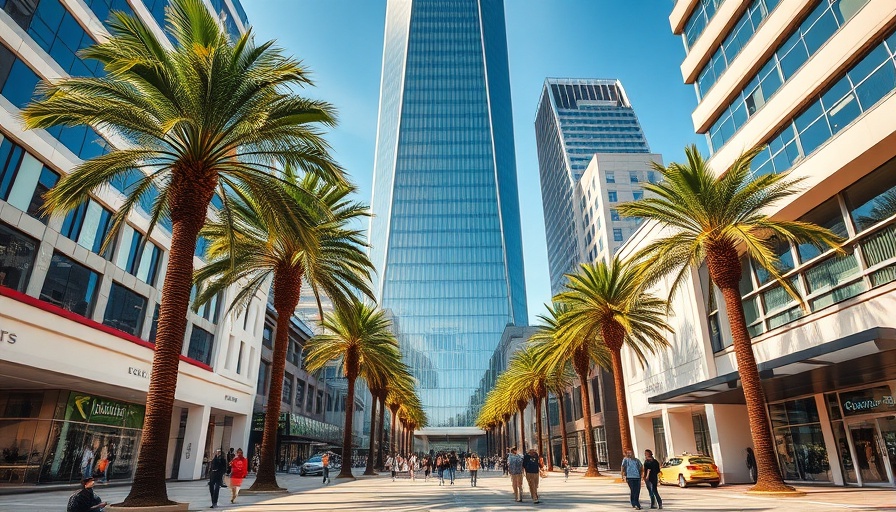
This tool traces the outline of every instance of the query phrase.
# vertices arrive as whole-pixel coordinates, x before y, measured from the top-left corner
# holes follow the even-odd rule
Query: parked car
[[[659,477],[660,484],[669,485],[677,485],[682,488],[699,483],[707,483],[714,488],[720,484],[721,477],[717,467],[710,456],[685,453],[680,455],[671,457],[661,466]]]
[[[323,471],[322,459],[322,455],[317,455],[310,458],[303,463],[299,468],[299,473],[301,476],[316,475],[322,475]],[[339,461],[332,455],[331,455],[329,467],[331,471],[341,469],[341,465]]]

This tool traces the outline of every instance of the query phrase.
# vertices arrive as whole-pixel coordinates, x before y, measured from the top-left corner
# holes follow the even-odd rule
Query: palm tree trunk
[[[371,420],[370,424],[371,424],[369,447],[364,475],[374,475],[378,474],[374,470],[374,465],[375,451],[377,436],[377,411],[378,401],[376,393],[372,392]]]
[[[379,414],[378,429],[379,437],[377,459],[375,469],[381,471],[384,469],[385,432],[384,425],[386,407],[385,406],[385,393],[383,392],[378,396],[379,404]]]
[[[741,295],[737,286],[720,288],[726,305],[738,366],[738,371],[743,387],[754,450],[757,463],[757,484],[750,490],[763,491],[793,491],[792,487],[785,484],[782,478],[775,453],[775,446],[770,429],[765,397],[744,316]]]
[[[390,439],[390,447],[389,452],[390,456],[394,456],[396,452],[396,438],[397,418],[397,414],[398,406],[390,406],[391,417],[390,426],[391,424]]]
[[[559,416],[560,415],[559,421],[561,436],[561,463],[564,458],[569,458],[567,436],[565,407],[563,393],[558,396]]]
[[[545,456],[545,452],[543,449],[543,437],[542,414],[542,409],[541,398],[537,397],[534,399],[536,426],[536,450],[539,456]]]
[[[217,182],[216,177],[197,180],[182,169],[175,169],[170,183],[172,235],[168,266],[165,276],[146,406],[141,445],[131,490],[122,505],[131,507],[168,505],[174,503],[168,499],[165,478],[171,420],[179,370],[179,358],[182,351],[186,329],[193,273],[193,261],[198,235],[206,220],[207,210]]]
[[[585,435],[585,441],[587,457],[587,469],[584,477],[591,477],[602,476],[597,467],[597,459],[596,448],[592,433],[591,406],[587,383],[590,370],[590,360],[588,354],[580,350],[577,350],[574,359],[574,367],[580,381],[580,386]]]
[[[553,471],[554,467],[553,462],[552,430],[551,426],[549,402],[549,394],[546,394],[544,398],[544,408],[547,426],[547,451],[548,471]]]
[[[525,409],[528,405],[528,401],[519,400],[517,403],[519,414],[518,413],[520,442],[519,445],[522,453],[526,451],[525,422],[524,417],[524,413]]]
[[[281,489],[276,481],[276,448],[287,352],[288,352],[290,319],[300,299],[301,282],[303,273],[299,267],[276,268],[273,281],[274,307],[277,313],[277,320],[273,353],[271,380],[269,388],[257,476],[250,490],[255,491],[276,491]]]
[[[357,378],[359,359],[357,354],[350,350],[346,357],[347,378],[348,384],[346,402],[346,413],[343,437],[342,460],[342,466],[340,472],[337,476],[338,479],[346,478],[349,479],[354,479],[352,472],[352,453],[353,421],[355,390],[355,382]]]
[[[621,357],[621,350],[611,350],[611,355],[614,379],[615,391],[618,414],[618,418],[620,433],[620,437],[623,453],[633,449],[630,426],[628,415],[627,402],[625,395],[625,388]]]

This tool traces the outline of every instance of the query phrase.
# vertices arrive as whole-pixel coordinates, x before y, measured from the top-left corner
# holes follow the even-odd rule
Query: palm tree
[[[762,148],[755,148],[742,154],[723,175],[716,176],[694,145],[686,148],[687,163],[653,167],[663,176],[663,183],[644,185],[652,196],[618,207],[622,214],[654,221],[672,233],[648,244],[638,255],[654,281],[668,274],[674,274],[672,293],[684,282],[690,271],[705,262],[711,279],[721,291],[728,315],[740,378],[742,382],[758,469],[758,480],[753,490],[778,491],[792,489],[784,484],[777,462],[763,391],[744,314],[739,285],[742,274],[740,250],[764,269],[787,291],[802,302],[789,280],[783,278],[772,242],[774,238],[797,244],[810,243],[822,249],[837,247],[840,241],[832,232],[811,223],[770,218],[765,212],[771,205],[797,192],[798,180],[789,179],[786,173],[752,176],[750,164]]]
[[[166,12],[167,30],[175,43],[172,50],[137,18],[116,11],[108,25],[111,38],[81,51],[81,56],[101,62],[106,73],[99,77],[68,77],[42,84],[38,99],[21,111],[27,128],[86,125],[101,126],[122,136],[126,147],[112,148],[108,153],[79,164],[48,193],[46,207],[50,213],[61,214],[82,204],[93,190],[111,183],[132,181],[123,205],[114,216],[108,244],[134,206],[158,193],[152,205],[150,230],[164,216],[171,220],[172,239],[164,282],[141,447],[131,492],[123,503],[127,506],[170,504],[164,483],[173,404],[181,350],[187,322],[196,241],[214,193],[228,188],[253,197],[269,212],[281,211],[286,200],[277,194],[271,170],[275,161],[321,175],[333,182],[341,180],[341,171],[332,161],[317,126],[334,124],[333,108],[326,103],[304,99],[291,92],[310,83],[306,69],[271,43],[256,45],[250,32],[232,42],[201,0],[172,0]]]
[[[396,386],[413,387],[413,379],[406,365],[402,364],[398,369],[391,369],[390,373],[379,376],[369,378],[367,382],[372,396],[371,429],[368,454],[365,475],[376,475],[374,467],[377,457],[374,450],[378,447],[382,451],[382,432],[384,425],[384,414],[386,397],[389,390]]]
[[[354,478],[351,471],[353,418],[356,380],[372,372],[379,374],[397,371],[401,368],[401,355],[398,349],[398,343],[391,329],[391,324],[384,312],[355,298],[349,306],[336,307],[333,314],[325,316],[322,323],[325,333],[312,338],[306,346],[306,367],[310,373],[318,371],[332,361],[338,361],[347,380],[347,392],[342,454],[343,466],[337,478]]]
[[[208,252],[209,264],[195,272],[195,281],[201,286],[195,301],[196,308],[235,283],[243,283],[230,308],[244,307],[258,290],[271,280],[277,318],[271,378],[257,477],[250,490],[257,491],[279,489],[275,474],[275,457],[283,381],[289,341],[289,320],[298,304],[303,280],[309,284],[319,304],[321,291],[337,305],[350,304],[353,288],[372,296],[367,282],[372,266],[365,252],[364,233],[346,226],[354,220],[367,215],[366,206],[346,199],[355,188],[345,185],[330,185],[309,173],[300,181],[289,171],[284,177],[288,184],[283,192],[294,197],[293,207],[298,211],[286,216],[298,221],[287,226],[280,226],[265,217],[264,211],[253,198],[232,198],[227,218],[209,224],[200,232],[209,241]]]
[[[547,394],[546,384],[547,378],[547,371],[541,363],[537,345],[527,344],[513,355],[504,374],[507,379],[510,393],[509,398],[516,402],[525,404],[521,410],[527,405],[530,399],[533,403],[535,409],[536,427],[536,448],[539,454],[544,454],[542,443],[543,438],[542,423],[542,400]]]
[[[623,452],[633,449],[625,392],[625,384],[621,353],[624,344],[643,362],[646,352],[655,352],[658,347],[669,345],[664,333],[673,331],[665,320],[669,302],[643,292],[644,280],[637,266],[620,260],[615,255],[608,263],[600,261],[592,265],[582,264],[578,273],[568,276],[567,291],[560,294],[559,299],[569,306],[567,321],[561,329],[567,331],[560,336],[562,340],[593,339],[605,345],[610,355],[619,418],[620,438]]]
[[[564,393],[574,385],[575,375],[569,362],[564,363],[566,364],[556,366],[548,373],[546,383],[546,390],[557,398],[559,413],[559,421],[561,440],[561,452],[560,461],[564,458],[568,458],[568,448],[566,436],[567,435],[565,415],[565,406],[563,398]],[[551,433],[550,416],[548,413],[548,443],[550,443]],[[553,462],[551,459],[550,471],[553,467]],[[594,397],[595,401],[600,397]]]
[[[416,400],[415,385],[414,379],[409,372],[397,372],[396,377],[392,383],[387,389],[385,400],[385,406],[391,411],[390,426],[390,433],[389,452],[394,455],[400,448],[397,430],[400,425],[399,413],[403,404]]]
[[[592,434],[591,405],[587,383],[593,364],[605,368],[611,367],[610,358],[604,345],[594,336],[571,336],[568,324],[570,320],[570,307],[562,302],[559,295],[554,297],[554,307],[548,306],[549,315],[539,315],[544,325],[531,339],[541,345],[540,362],[547,368],[549,373],[566,364],[571,364],[581,384],[580,392],[585,433],[585,445],[587,457],[587,468],[584,477],[595,477],[601,475],[597,467],[597,456],[595,443]]]

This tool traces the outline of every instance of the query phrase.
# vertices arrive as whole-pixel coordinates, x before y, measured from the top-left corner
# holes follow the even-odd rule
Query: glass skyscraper
[[[418,380],[418,391],[432,427],[471,427],[484,397],[480,384],[489,368],[489,361],[507,324],[526,325],[527,317],[503,2],[499,0],[388,0],[387,10],[370,236],[372,260],[377,270],[379,306],[391,310],[401,326],[400,338],[403,354]]]
[[[539,164],[552,293],[559,293],[565,282],[564,275],[574,270],[579,262],[580,248],[576,229],[575,188],[595,153],[649,153],[649,147],[638,120],[619,80],[595,79],[567,79],[547,78],[544,84],[538,106],[535,123],[537,152]]]

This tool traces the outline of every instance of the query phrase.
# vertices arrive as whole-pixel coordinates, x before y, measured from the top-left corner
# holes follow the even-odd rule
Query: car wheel
[[[686,488],[688,485],[683,475],[680,474],[679,476],[678,483],[679,487],[682,488]]]
[[[303,469],[300,469],[299,474],[304,477],[305,476],[307,476],[307,472]]]
[[[714,488],[717,488],[720,484],[721,483],[717,481],[715,482],[710,482],[710,486]]]

